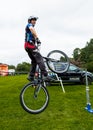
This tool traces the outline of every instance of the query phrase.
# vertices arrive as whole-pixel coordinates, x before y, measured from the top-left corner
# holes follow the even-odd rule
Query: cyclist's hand
[[[37,45],[38,44],[42,45],[41,44],[41,40],[40,42],[39,38],[36,38]]]
[[[36,45],[38,46],[37,47],[40,52],[41,47],[41,43]]]

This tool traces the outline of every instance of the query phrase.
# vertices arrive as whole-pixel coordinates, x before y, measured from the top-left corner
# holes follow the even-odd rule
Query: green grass
[[[26,75],[19,75],[21,76],[16,76],[0,77],[0,130],[93,130],[93,114],[88,113],[84,108],[86,105],[86,99],[85,86],[83,85],[64,85],[64,87],[66,92],[65,95],[62,91],[60,86],[55,86],[47,87],[48,90],[50,95],[50,100],[49,104],[47,108],[44,112],[41,113],[36,115],[30,114],[24,111],[21,106],[19,98],[20,92],[23,86],[28,82],[26,79]],[[90,88],[90,92],[92,107],[93,105],[93,85],[91,85]]]

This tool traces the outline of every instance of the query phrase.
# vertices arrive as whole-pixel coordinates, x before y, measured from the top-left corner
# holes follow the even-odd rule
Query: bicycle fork
[[[34,95],[35,100],[37,98],[41,88],[41,84],[40,84],[36,86],[35,85]]]

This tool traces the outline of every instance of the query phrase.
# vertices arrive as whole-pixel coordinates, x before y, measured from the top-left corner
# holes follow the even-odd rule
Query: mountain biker
[[[36,66],[38,65],[40,69],[43,76],[47,78],[46,79],[50,78],[48,77],[48,73],[47,73],[43,59],[43,58],[38,50],[38,48],[41,44],[41,43],[35,30],[34,27],[38,18],[39,17],[31,16],[28,18],[28,24],[26,25],[25,32],[25,42],[24,46],[27,53],[31,60],[31,64],[30,71],[29,75],[27,79],[31,81],[35,80],[34,79],[35,72],[36,70]]]

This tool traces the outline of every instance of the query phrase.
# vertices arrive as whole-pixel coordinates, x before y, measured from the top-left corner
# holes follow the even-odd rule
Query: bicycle
[[[33,81],[25,85],[21,91],[20,96],[20,101],[23,108],[23,109],[29,113],[33,114],[37,114],[43,111],[47,108],[49,101],[49,95],[48,91],[46,87],[46,82],[43,78],[39,68],[38,67],[38,72],[36,76],[36,79]],[[54,50],[50,52],[47,56],[48,57],[42,57],[44,58],[47,65],[50,70],[55,73],[63,73],[67,71],[69,67],[69,59],[67,55],[63,52],[58,50]]]

